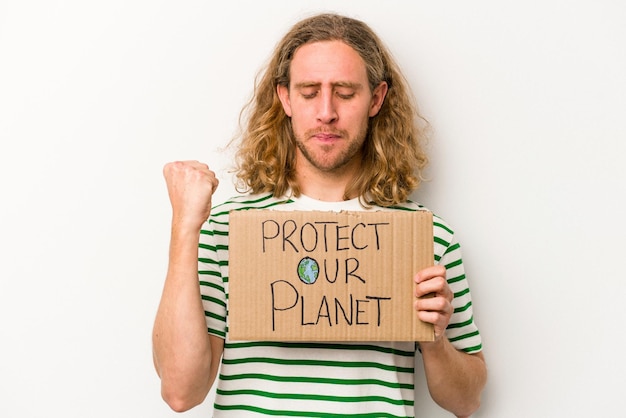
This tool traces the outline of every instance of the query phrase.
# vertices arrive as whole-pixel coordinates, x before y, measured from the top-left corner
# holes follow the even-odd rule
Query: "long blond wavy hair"
[[[419,114],[406,81],[388,50],[374,32],[364,22],[335,14],[322,14],[305,19],[294,25],[277,45],[266,68],[256,79],[253,97],[244,108],[240,117],[241,133],[235,158],[238,191],[255,193],[272,192],[274,196],[283,196],[289,189],[296,196],[300,196],[300,189],[295,179],[295,159],[296,147],[290,119],[285,113],[277,94],[277,85],[289,86],[289,73],[291,61],[296,50],[302,45],[313,42],[339,40],[352,47],[364,60],[371,91],[383,81],[387,82],[388,90],[384,104],[377,115],[370,118],[367,136],[363,149],[362,169],[357,177],[346,188],[344,197],[359,195],[363,205],[374,204],[387,207],[406,201],[410,193],[419,186],[427,160],[423,147],[427,123]]]

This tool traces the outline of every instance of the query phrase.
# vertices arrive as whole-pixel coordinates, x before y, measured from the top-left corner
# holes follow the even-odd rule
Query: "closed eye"
[[[342,85],[337,85],[334,90],[336,95],[340,98],[346,100],[352,99],[355,95],[357,91],[357,89],[353,84],[349,83],[350,84]]]

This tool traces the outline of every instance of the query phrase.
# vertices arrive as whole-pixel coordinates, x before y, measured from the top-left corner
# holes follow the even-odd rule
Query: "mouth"
[[[339,137],[338,135],[330,134],[318,134],[313,136],[315,138],[322,141],[332,141],[338,139]]]
[[[341,138],[341,134],[340,133],[332,132],[314,132],[310,137],[318,141],[325,143],[329,143],[334,142],[340,139]]]

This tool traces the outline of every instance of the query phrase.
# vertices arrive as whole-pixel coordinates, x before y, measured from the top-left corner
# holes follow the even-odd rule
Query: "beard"
[[[305,159],[315,168],[323,172],[330,173],[340,170],[351,162],[356,158],[361,158],[367,131],[367,123],[358,133],[356,137],[351,138],[347,132],[341,130],[317,129],[306,131],[302,137],[296,136],[296,145]],[[337,135],[341,138],[338,142],[326,145],[310,145],[306,140],[320,133],[325,133]]]

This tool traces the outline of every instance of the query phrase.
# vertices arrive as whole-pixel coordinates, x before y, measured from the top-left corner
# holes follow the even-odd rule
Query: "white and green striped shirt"
[[[239,418],[267,416],[298,417],[414,417],[414,364],[417,346],[414,342],[322,343],[308,342],[249,342],[229,341],[227,327],[228,275],[228,224],[230,211],[254,208],[268,208],[284,210],[363,210],[357,199],[345,202],[320,202],[307,197],[278,199],[266,194],[238,196],[212,209],[211,216],[201,231],[199,254],[199,280],[209,334],[225,338],[225,344],[214,407],[214,417],[235,417]],[[448,338],[457,349],[472,353],[482,350],[481,338],[473,320],[471,297],[461,258],[460,248],[450,227],[438,217],[434,215],[434,262],[446,266],[448,282],[454,294],[454,312],[446,333]],[[371,210],[425,210],[420,205],[409,202],[393,208],[376,208]]]

